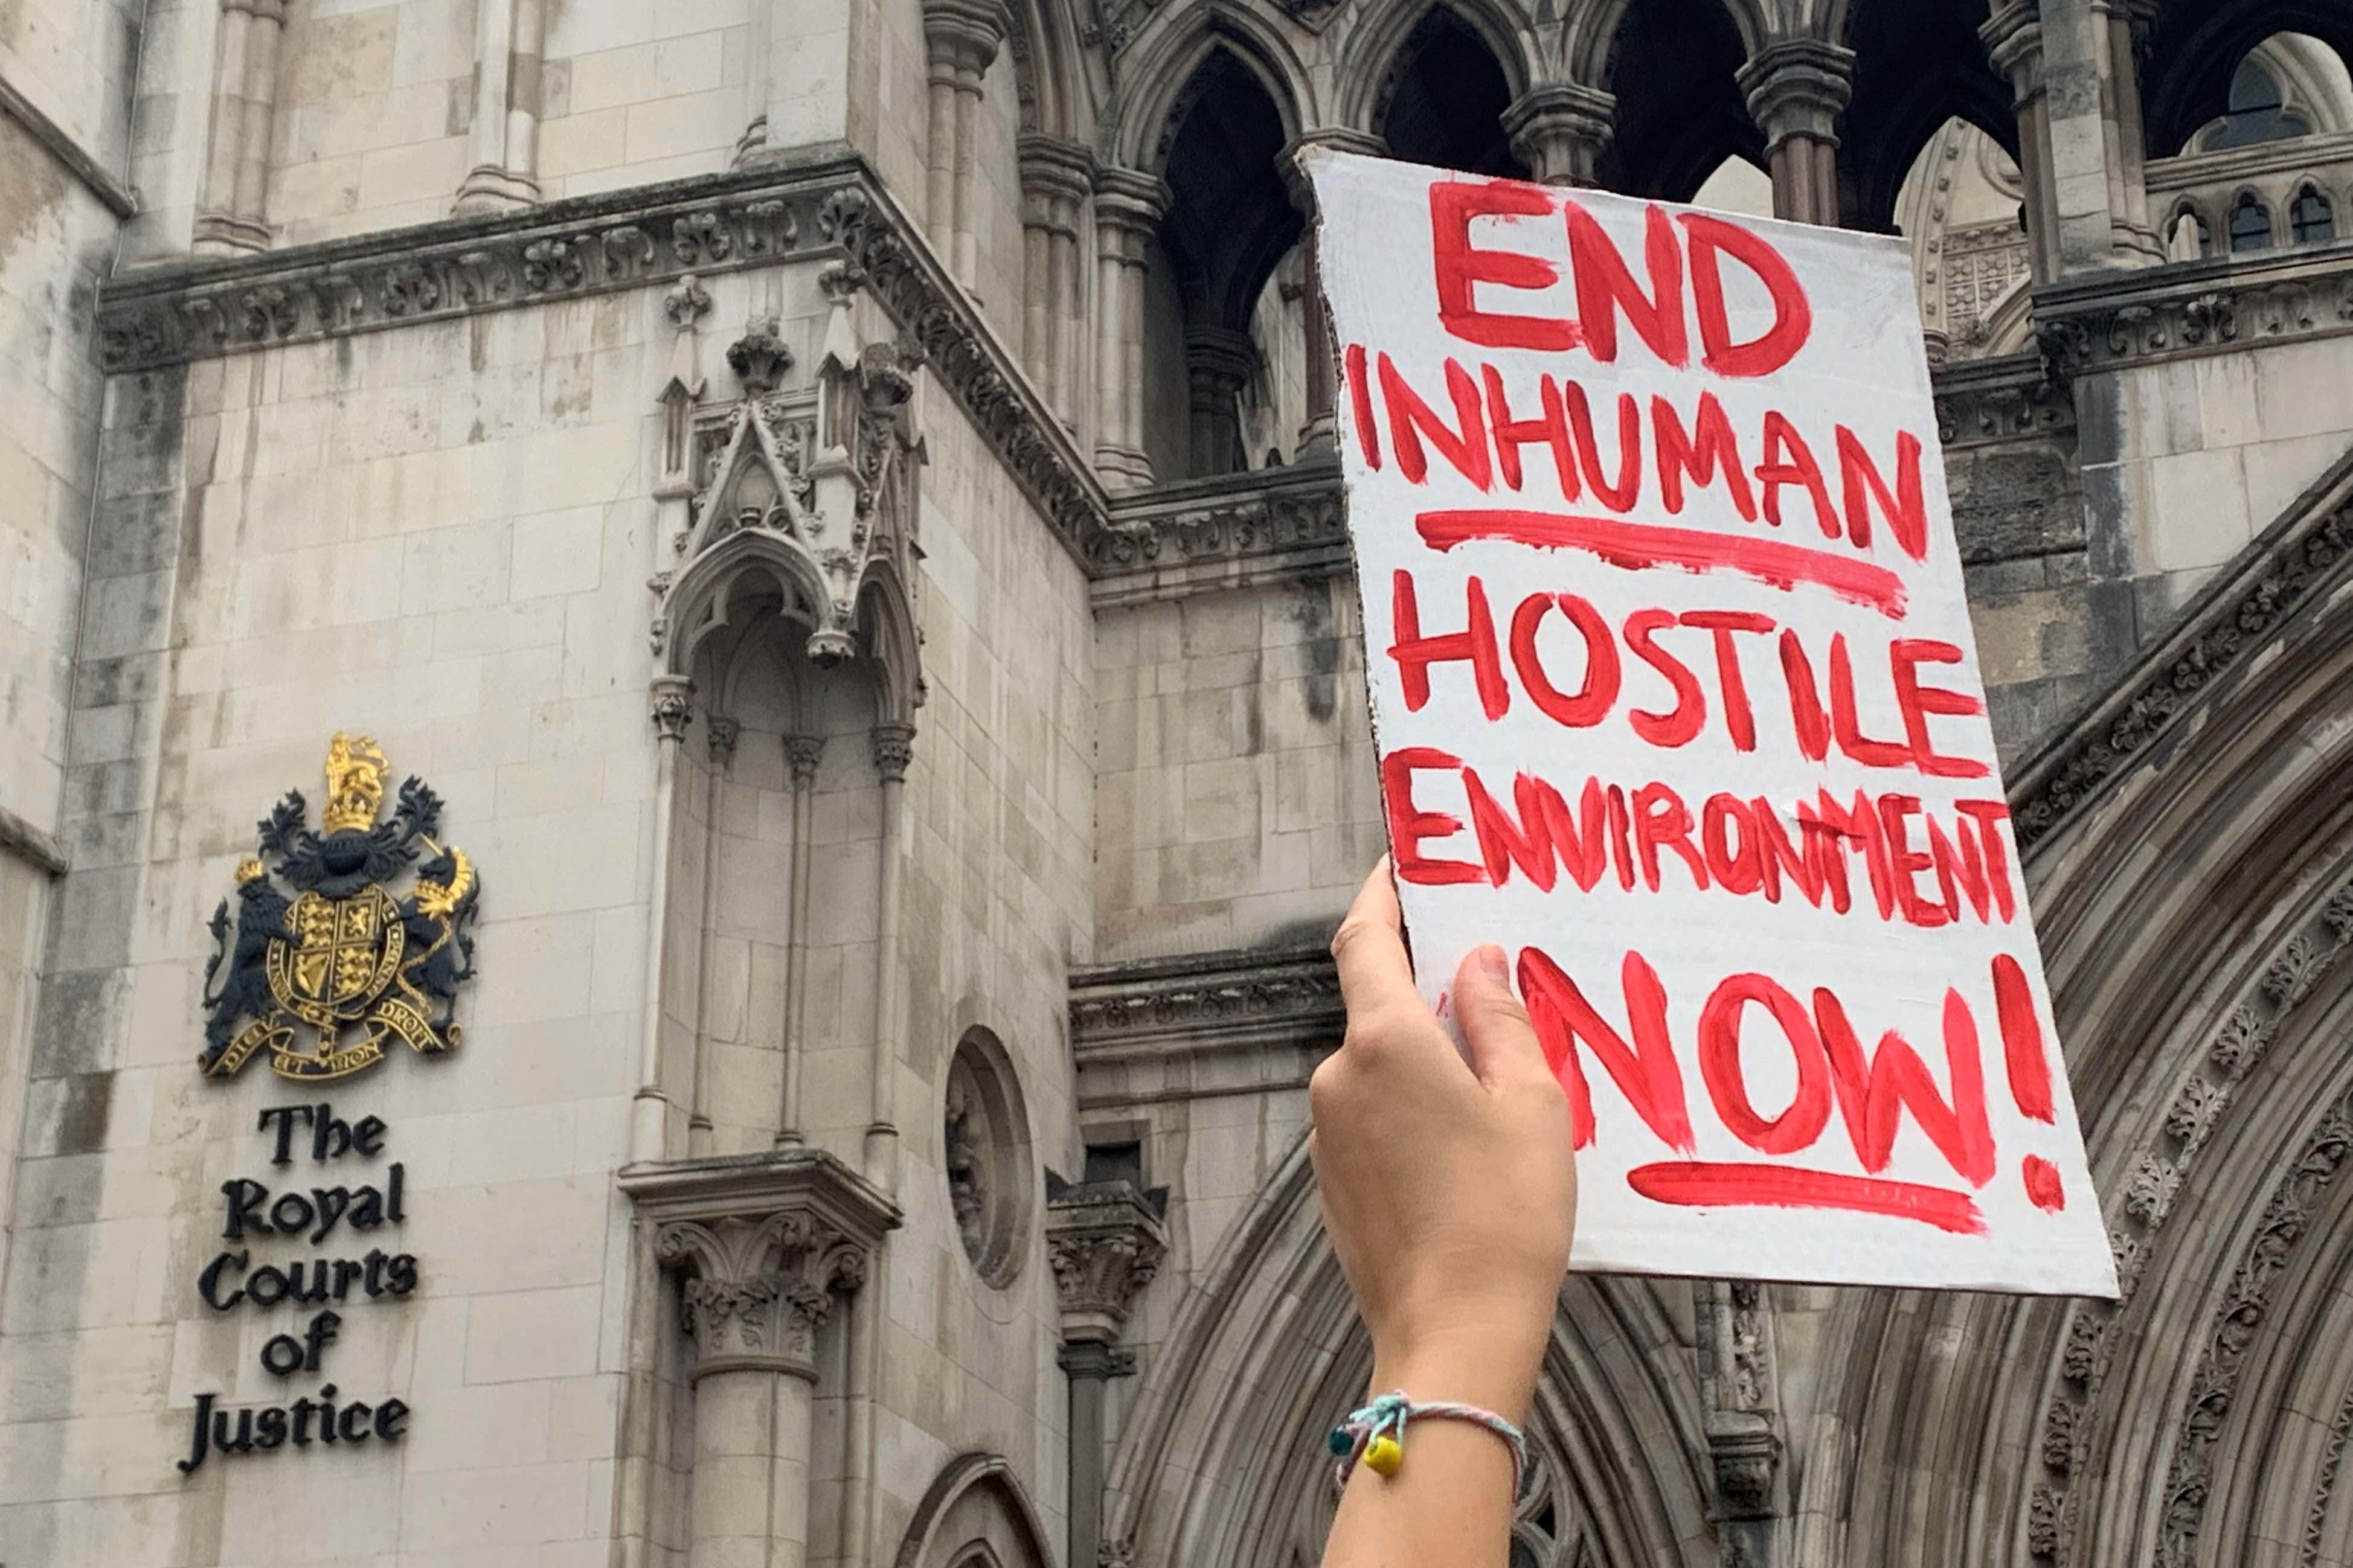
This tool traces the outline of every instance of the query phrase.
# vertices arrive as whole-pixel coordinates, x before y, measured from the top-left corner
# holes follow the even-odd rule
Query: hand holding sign
[[[1309,159],[1323,219],[1318,249],[1339,345],[1349,520],[1358,563],[1382,787],[1399,891],[1430,1005],[1473,947],[1502,942],[1551,1071],[1567,1094],[1584,1197],[1572,1259],[1585,1268],[2113,1294],[2114,1274],[2059,1055],[1985,713],[1904,252],[1889,241],[1322,153]]]

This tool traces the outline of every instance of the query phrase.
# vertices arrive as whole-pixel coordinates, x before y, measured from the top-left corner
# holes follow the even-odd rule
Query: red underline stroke
[[[1442,552],[1462,543],[1480,541],[1511,542],[1539,549],[1582,549],[1618,567],[1637,571],[1668,564],[1696,572],[1725,567],[1787,591],[1801,581],[1825,587],[1840,596],[1900,620],[1907,599],[1901,577],[1884,566],[1778,541],[1622,521],[1591,515],[1494,508],[1424,511],[1416,516],[1417,530],[1427,545]]]
[[[1913,1220],[1959,1235],[1985,1234],[1986,1226],[1981,1213],[1968,1194],[1920,1184],[1764,1163],[1669,1162],[1642,1165],[1628,1172],[1628,1184],[1636,1193],[1655,1202],[1681,1206],[1716,1207],[1760,1206],[1841,1210]]]

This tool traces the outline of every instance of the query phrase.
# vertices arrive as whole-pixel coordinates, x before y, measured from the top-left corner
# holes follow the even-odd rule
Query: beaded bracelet
[[[1344,1489],[1355,1465],[1360,1462],[1384,1479],[1394,1476],[1402,1465],[1404,1438],[1409,1420],[1428,1417],[1460,1420],[1482,1427],[1504,1440],[1513,1460],[1513,1497],[1517,1498],[1525,1470],[1525,1443],[1521,1428],[1501,1416],[1481,1407],[1451,1402],[1411,1402],[1401,1390],[1377,1396],[1366,1405],[1351,1413],[1328,1435],[1327,1448],[1335,1458],[1335,1482]]]

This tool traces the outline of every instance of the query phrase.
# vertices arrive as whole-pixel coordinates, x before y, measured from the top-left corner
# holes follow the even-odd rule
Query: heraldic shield
[[[273,1070],[291,1079],[342,1078],[382,1060],[389,1039],[400,1038],[423,1054],[444,1054],[460,1042],[452,1012],[459,990],[473,975],[471,925],[480,888],[465,853],[434,842],[441,801],[414,775],[401,784],[392,822],[379,823],[386,763],[373,740],[338,733],[331,741],[325,769],[327,794],[318,834],[308,827],[305,798],[292,790],[259,825],[259,854],[239,864],[234,902],[224,899],[209,924],[218,948],[206,969],[206,1044],[199,1065],[210,1076],[232,1075],[266,1046]],[[416,863],[417,879],[406,898],[397,898],[385,885]]]

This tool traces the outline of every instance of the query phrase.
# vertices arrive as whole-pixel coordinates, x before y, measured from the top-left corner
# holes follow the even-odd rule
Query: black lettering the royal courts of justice
[[[276,1074],[304,1081],[339,1078],[375,1065],[396,1037],[424,1055],[446,1054],[460,1042],[452,1013],[459,992],[474,973],[470,928],[480,891],[474,867],[462,850],[436,843],[441,799],[413,774],[400,785],[390,821],[380,821],[387,766],[374,741],[338,732],[330,743],[325,764],[326,798],[314,833],[302,793],[290,790],[259,826],[259,854],[239,863],[235,895],[222,901],[209,925],[219,949],[206,966],[206,1044],[198,1062],[207,1075],[231,1076],[265,1047]],[[414,866],[416,880],[404,897],[389,886]]]

